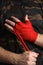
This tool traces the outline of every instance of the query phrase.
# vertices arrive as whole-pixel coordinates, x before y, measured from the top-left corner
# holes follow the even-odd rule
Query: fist
[[[13,56],[13,64],[16,64],[16,65],[36,65],[37,58],[39,54],[34,52],[35,52],[29,51],[30,52],[27,51],[21,54],[18,54],[16,55],[16,58],[14,58],[14,56]],[[15,60],[14,60],[15,59]]]

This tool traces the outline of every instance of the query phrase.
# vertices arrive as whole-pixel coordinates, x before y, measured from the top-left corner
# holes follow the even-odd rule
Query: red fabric
[[[18,30],[14,28],[14,33],[17,37],[20,42],[21,46],[23,47],[24,51],[29,51],[29,49],[21,36]]]
[[[15,29],[19,31],[19,33],[23,39],[29,41],[34,42],[36,39],[38,34],[35,30],[34,32],[34,29],[30,21],[28,20],[26,20],[25,23],[20,22],[16,23],[15,28]]]

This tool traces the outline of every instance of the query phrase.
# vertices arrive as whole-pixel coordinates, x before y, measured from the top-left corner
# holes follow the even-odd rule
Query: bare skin
[[[0,62],[10,63],[14,65],[36,65],[37,58],[39,54],[35,52],[31,51],[25,51],[25,52],[21,54],[17,54],[6,50],[1,47],[0,48]],[[13,28],[15,25],[15,23],[14,22],[7,19],[6,20],[5,26],[13,32]],[[13,17],[16,22],[18,22],[16,21],[20,22],[20,20],[14,17]],[[27,20],[27,17],[26,18]],[[10,25],[9,26],[9,24],[10,24]]]
[[[29,51],[27,51],[21,54],[17,54],[6,50],[1,47],[0,48],[0,62],[3,62],[15,65],[36,65],[37,58],[39,54],[31,51],[27,52]]]
[[[0,52],[1,50],[0,55],[3,55],[1,56],[0,56],[0,60],[3,60],[14,65],[14,64],[19,65],[36,65],[37,58],[39,54],[32,51],[27,51],[21,54],[16,54],[8,51],[4,49],[0,48]],[[12,29],[16,26],[14,25],[19,22],[21,22],[19,19],[13,16],[11,18],[15,21],[17,22],[15,23],[13,21],[6,19],[5,21],[7,22],[4,24],[6,27],[7,28],[13,32],[14,29]],[[39,46],[42,47],[43,47],[43,34],[38,33],[38,35],[36,41],[34,43]],[[25,20],[29,20],[27,14],[25,17]],[[9,26],[9,24],[10,24],[10,25]],[[7,54],[6,55],[6,53],[7,53]],[[7,59],[6,60],[6,58],[7,58]],[[10,61],[9,62],[9,60],[10,60]]]
[[[5,25],[8,29],[10,29],[11,31],[13,31],[13,27],[15,27],[15,24],[21,22],[22,21],[15,17],[17,17],[11,16],[12,19],[15,21],[14,23],[13,21],[7,19],[5,20],[6,22]],[[39,32],[37,38],[34,43],[37,45],[43,48],[43,34],[40,34]],[[30,20],[28,19],[28,15],[25,16],[25,20]],[[16,23],[15,23],[16,22]],[[9,25],[10,24],[10,25]],[[18,24],[19,25],[19,24]]]

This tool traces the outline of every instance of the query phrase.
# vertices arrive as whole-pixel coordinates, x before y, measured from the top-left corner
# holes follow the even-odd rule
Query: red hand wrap
[[[20,35],[20,33],[18,32],[19,31],[14,28],[14,33],[17,37],[20,42],[20,43],[25,51],[30,51],[23,39]]]
[[[38,33],[34,31],[34,29],[31,23],[31,22],[26,20],[26,23],[24,23],[20,22],[16,23],[15,28],[16,26],[16,30],[18,30],[23,39],[28,41],[35,42],[35,41],[37,37]]]

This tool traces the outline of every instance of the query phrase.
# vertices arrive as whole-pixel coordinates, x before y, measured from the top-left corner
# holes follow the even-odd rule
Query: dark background
[[[17,41],[17,37],[14,35],[8,30],[4,27],[5,20],[7,18],[11,20],[11,18],[10,18],[12,15],[15,16],[21,20],[24,21],[24,17],[27,14],[29,15],[29,18],[35,30],[39,33],[43,34],[43,0],[0,0],[0,46],[2,46],[4,48],[10,51],[15,52],[15,53],[21,53],[25,51],[23,49],[22,46],[19,44],[19,42]],[[39,65],[43,65],[43,49],[33,44],[33,43],[25,41],[28,47],[30,48],[30,50],[40,53],[41,56],[40,56],[41,60],[38,61],[38,63]],[[0,65],[3,65],[4,63],[0,63]],[[9,64],[5,64],[5,65],[9,65]],[[11,65],[11,64],[10,65]]]

